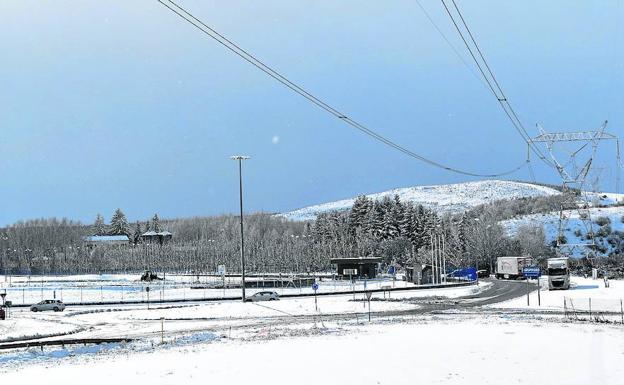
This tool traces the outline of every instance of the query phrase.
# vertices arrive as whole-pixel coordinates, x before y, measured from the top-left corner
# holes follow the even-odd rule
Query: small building
[[[93,236],[88,236],[83,239],[86,246],[91,248],[96,246],[103,245],[126,245],[130,244],[130,240],[128,236],[124,235],[91,235]]]
[[[173,234],[168,231],[154,232],[156,231],[147,231],[140,236],[141,241],[147,243],[154,243],[163,244],[171,240]]]
[[[351,258],[334,258],[330,259],[330,263],[336,266],[338,275],[345,276],[350,276],[356,278],[375,278],[382,258],[370,257],[363,258],[353,257]]]

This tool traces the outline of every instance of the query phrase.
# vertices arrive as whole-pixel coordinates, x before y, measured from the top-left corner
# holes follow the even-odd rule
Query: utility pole
[[[241,277],[242,281],[241,285],[242,289],[242,300],[244,303],[246,299],[245,292],[245,270],[244,247],[244,240],[243,217],[243,195],[242,172],[242,161],[251,158],[248,156],[240,155],[231,156],[231,160],[237,160],[239,168],[239,192],[240,214],[240,245],[241,267]]]

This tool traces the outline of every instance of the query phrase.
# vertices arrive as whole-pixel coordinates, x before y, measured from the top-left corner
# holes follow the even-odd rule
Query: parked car
[[[45,300],[33,305],[29,308],[33,312],[51,310],[56,312],[65,310],[65,305],[62,301],[58,300]]]
[[[4,309],[0,307],[0,320],[5,320],[6,316],[6,313]]]
[[[264,291],[262,292],[258,292],[249,297],[245,298],[247,302],[268,301],[275,300],[279,300],[279,296],[276,292],[272,291]]]
[[[490,276],[489,272],[486,270],[477,270],[477,274],[478,278],[486,278]]]

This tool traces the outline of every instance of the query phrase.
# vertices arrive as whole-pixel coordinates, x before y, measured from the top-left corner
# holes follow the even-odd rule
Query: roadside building
[[[149,243],[162,244],[169,242],[172,238],[172,233],[168,231],[154,232],[156,231],[147,231],[140,236],[141,241],[145,243]]]
[[[347,277],[351,276],[355,278],[375,278],[379,269],[379,266],[381,262],[381,258],[369,257],[363,258],[353,257],[351,258],[336,258],[330,259],[330,263],[336,266],[337,272],[338,275]]]
[[[128,236],[124,235],[91,235],[93,236],[88,236],[83,239],[86,247],[92,248],[97,246],[106,245],[126,245],[130,244],[130,240]]]

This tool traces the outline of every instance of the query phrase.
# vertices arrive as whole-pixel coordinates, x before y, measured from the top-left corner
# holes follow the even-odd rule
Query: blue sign
[[[527,278],[537,278],[541,276],[541,271],[539,267],[524,267],[523,270],[523,275]]]
[[[394,275],[396,272],[396,268],[393,266],[389,266],[388,269],[387,273],[391,275]]]
[[[319,287],[317,283],[313,283],[312,286],[313,290],[316,291],[317,291]]]

